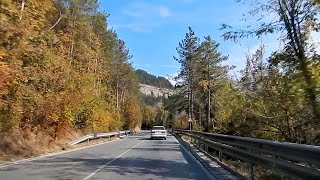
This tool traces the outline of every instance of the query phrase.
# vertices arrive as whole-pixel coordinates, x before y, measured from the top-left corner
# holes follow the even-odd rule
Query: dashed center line
[[[144,140],[140,142],[134,146],[127,150],[121,154],[117,156],[117,157],[103,165],[93,172],[86,177],[81,180],[87,180],[94,176],[95,174],[110,164],[125,154],[131,150],[139,145],[145,141],[146,140]]]

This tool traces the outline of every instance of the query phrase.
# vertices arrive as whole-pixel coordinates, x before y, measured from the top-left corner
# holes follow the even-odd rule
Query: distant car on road
[[[166,140],[167,134],[167,132],[164,126],[153,126],[152,130],[151,131],[151,139],[155,139],[157,138]]]

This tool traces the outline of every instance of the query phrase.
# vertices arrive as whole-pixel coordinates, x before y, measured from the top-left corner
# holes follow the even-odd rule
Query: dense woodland
[[[140,83],[149,85],[161,88],[173,89],[173,85],[170,82],[170,81],[163,77],[158,76],[158,77],[148,73],[148,72],[145,71],[140,69],[137,69],[136,72],[137,75]]]
[[[181,64],[181,69],[178,76],[177,93],[166,102],[165,107],[175,123],[175,127],[188,128],[188,118],[193,119],[193,129],[235,135],[246,136],[302,143],[320,144],[320,55],[315,49],[316,45],[312,43],[310,34],[319,30],[318,16],[319,12],[319,1],[301,0],[269,0],[267,1],[240,1],[240,3],[252,3],[253,10],[249,12],[244,17],[257,17],[256,24],[248,24],[247,29],[236,30],[237,28],[226,24],[222,25],[223,37],[227,40],[238,42],[245,38],[257,38],[267,35],[277,33],[282,35],[279,39],[284,45],[282,49],[273,53],[267,58],[265,54],[265,47],[263,42],[254,53],[245,54],[246,66],[237,78],[230,78],[229,74],[233,67],[223,66],[222,62],[228,59],[228,55],[223,55],[219,50],[219,44],[209,36],[200,39],[191,27],[178,45],[175,60]],[[275,16],[273,21],[264,20],[271,14]]]
[[[10,148],[14,146],[18,149],[31,137],[41,137],[40,143],[49,143],[65,137],[71,132],[76,131],[84,133],[89,132],[111,131],[122,129],[136,129],[141,126],[142,112],[140,108],[139,85],[134,69],[129,61],[131,57],[124,41],[118,38],[116,32],[109,28],[107,20],[108,14],[101,12],[97,0],[1,0],[0,50],[0,138],[5,140],[0,142],[0,146]],[[10,137],[15,138],[14,142]]]

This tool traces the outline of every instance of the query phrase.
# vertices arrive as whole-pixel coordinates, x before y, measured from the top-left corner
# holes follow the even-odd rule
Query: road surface
[[[120,180],[132,179],[143,180],[168,179],[192,179],[207,180],[213,178],[188,154],[179,144],[173,136],[168,136],[167,140],[150,140],[148,134],[141,134],[127,137],[123,139],[83,149],[45,158],[23,163],[15,164],[4,167],[0,167],[0,180],[36,180],[55,179],[64,180],[68,179],[89,180],[111,179]]]

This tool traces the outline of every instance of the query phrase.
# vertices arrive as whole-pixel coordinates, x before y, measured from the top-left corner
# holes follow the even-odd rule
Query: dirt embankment
[[[73,146],[69,146],[68,143],[73,140],[85,134],[75,131],[67,125],[60,125],[56,133],[55,137],[49,134],[46,129],[25,127],[26,128],[13,129],[5,133],[0,134],[0,164],[5,162],[18,160],[24,158],[34,157],[50,153],[77,148],[100,143],[113,140],[117,137],[98,139],[91,140],[88,142],[84,142]],[[140,128],[138,127],[132,129],[135,132],[140,132]]]
[[[49,153],[63,150],[67,148],[67,143],[76,138],[82,135],[81,133],[74,131],[70,127],[61,125],[58,129],[56,133],[55,137],[49,134],[45,129],[25,127],[26,128],[13,129],[5,133],[0,133],[0,163],[6,161],[11,161],[29,157],[37,156]]]

